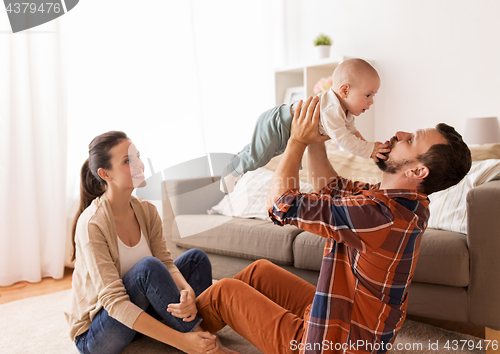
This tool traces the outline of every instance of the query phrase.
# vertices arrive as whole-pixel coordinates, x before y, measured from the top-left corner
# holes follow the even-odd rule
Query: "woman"
[[[123,132],[112,131],[98,136],[89,144],[89,156],[81,168],[81,193],[80,208],[73,222],[73,255],[76,259],[73,278],[70,310],[65,313],[70,326],[70,334],[80,353],[121,353],[139,332],[188,353],[221,353],[216,337],[198,326],[202,320],[197,315],[195,298],[212,284],[211,264],[205,253],[199,250],[188,251],[173,262],[162,234],[161,220],[155,207],[149,202],[138,199],[131,195],[134,188],[145,185],[144,166],[135,146]]]

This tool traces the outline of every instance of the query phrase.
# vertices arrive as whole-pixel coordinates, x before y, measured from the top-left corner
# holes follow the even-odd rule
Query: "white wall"
[[[444,122],[453,125],[459,132],[464,133],[466,117],[500,116],[500,1],[490,0],[473,1],[469,0],[348,0],[287,0],[286,5],[286,32],[289,36],[285,42],[287,65],[298,64],[315,60],[312,42],[315,36],[322,32],[331,36],[334,42],[333,55],[344,55],[372,59],[382,79],[382,85],[375,99],[375,140],[385,140],[398,130],[410,131]]]
[[[250,140],[253,127],[260,113],[273,105],[274,41],[282,27],[275,20],[273,5],[264,0],[256,0],[244,3],[225,0],[204,1],[150,0],[147,6],[137,8],[137,0],[113,0],[97,4],[83,1],[63,18],[67,23],[68,91],[69,150],[68,155],[69,193],[78,196],[79,180],[78,171],[88,155],[88,145],[93,137],[109,130],[124,130],[136,144],[146,165],[146,175],[153,174],[145,160],[151,158],[155,172],[213,152],[238,153]]]

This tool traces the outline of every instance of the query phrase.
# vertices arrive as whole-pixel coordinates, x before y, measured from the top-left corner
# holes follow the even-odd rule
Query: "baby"
[[[380,86],[380,79],[376,70],[368,63],[361,59],[349,59],[338,65],[332,76],[332,88],[320,94],[320,114],[319,133],[327,135],[340,146],[349,152],[365,158],[372,158],[376,161],[380,158],[387,158],[378,152],[387,148],[387,144],[366,141],[355,127],[354,123],[355,117],[369,109]],[[223,171],[221,182],[221,192],[232,193],[237,178],[245,173],[266,165],[273,157],[283,153],[290,137],[291,124],[294,112],[295,104],[290,105],[284,104],[263,113],[258,119],[251,141],[231,162]]]

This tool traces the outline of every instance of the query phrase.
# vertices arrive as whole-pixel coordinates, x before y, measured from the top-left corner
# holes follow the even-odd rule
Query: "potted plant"
[[[326,58],[330,56],[330,50],[332,43],[330,37],[324,34],[319,34],[314,41],[314,45],[316,48],[318,59],[321,59]]]

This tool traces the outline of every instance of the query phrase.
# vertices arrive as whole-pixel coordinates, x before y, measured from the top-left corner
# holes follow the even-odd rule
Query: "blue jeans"
[[[159,319],[163,319],[171,328],[184,333],[194,330],[203,319],[196,317],[192,322],[186,322],[171,315],[166,309],[170,303],[180,303],[180,292],[169,271],[161,261],[154,257],[145,257],[136,263],[123,278],[124,285],[132,303]],[[75,343],[80,353],[87,354],[106,354],[121,353],[135,337],[137,332],[111,317],[103,307],[95,316],[88,331],[80,335],[75,339]],[[212,284],[212,273],[210,261],[203,251],[196,249],[191,249],[177,258],[174,262],[183,276],[198,296]]]

